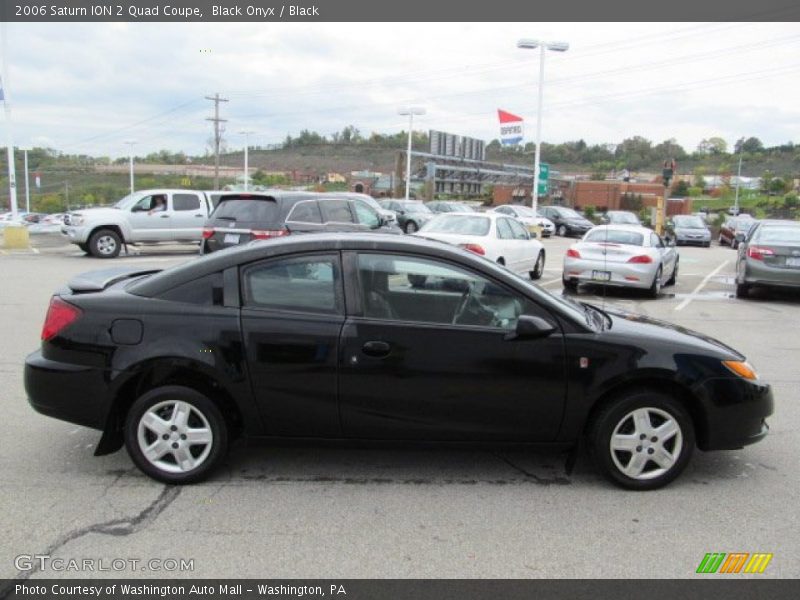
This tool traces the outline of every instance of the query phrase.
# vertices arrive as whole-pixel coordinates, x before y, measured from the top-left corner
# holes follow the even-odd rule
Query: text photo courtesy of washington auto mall
[[[174,597],[213,596],[488,597],[492,581],[505,598],[539,593],[527,585],[597,580],[597,595],[619,597],[627,580],[675,579],[682,591],[782,597],[799,576],[800,345],[800,30],[790,7],[732,7],[734,17],[698,13],[617,15],[614,1],[607,23],[589,3],[551,20],[502,0],[503,23],[484,7],[383,7],[355,0],[309,6],[237,2],[12,2],[2,8],[0,175],[0,499],[0,597]]]

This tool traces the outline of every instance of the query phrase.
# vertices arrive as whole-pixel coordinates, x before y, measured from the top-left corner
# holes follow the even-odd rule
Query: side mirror
[[[555,332],[557,328],[549,322],[540,317],[527,315],[521,315],[518,319],[515,331],[507,334],[504,339],[508,341],[516,340],[531,339],[546,337]]]

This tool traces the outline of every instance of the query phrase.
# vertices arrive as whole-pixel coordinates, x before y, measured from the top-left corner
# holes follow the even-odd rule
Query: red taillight
[[[204,227],[202,233],[203,240],[204,239],[208,239],[213,236],[215,231],[214,228],[208,227]]]
[[[627,262],[630,263],[645,264],[652,263],[653,259],[647,255],[638,255],[630,258]]]
[[[289,235],[289,231],[285,229],[279,230],[252,230],[251,234],[254,239],[267,239]]]
[[[467,250],[482,256],[486,255],[485,254],[485,250],[481,245],[470,243],[462,244],[461,247]]]
[[[45,341],[49,340],[59,333],[63,329],[72,323],[80,317],[82,313],[81,309],[66,302],[57,296],[53,296],[51,300],[41,334],[41,339]]]
[[[581,256],[577,249],[571,248],[567,250],[566,255],[567,257],[576,258],[581,258]]]
[[[774,256],[774,252],[772,249],[758,246],[749,246],[747,253],[748,257],[757,260],[763,260],[767,256]]]

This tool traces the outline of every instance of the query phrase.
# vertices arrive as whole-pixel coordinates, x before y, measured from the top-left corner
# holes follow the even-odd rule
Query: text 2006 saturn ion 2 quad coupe
[[[585,438],[601,472],[615,484],[634,489],[653,489],[670,482],[685,468],[696,445],[703,450],[739,448],[764,438],[773,403],[770,386],[761,381],[740,353],[703,335],[636,315],[610,311],[556,297],[509,271],[467,251],[438,242],[381,235],[321,234],[255,242],[159,272],[102,271],[77,277],[52,298],[42,333],[42,347],[26,359],[25,384],[31,405],[41,413],[104,431],[95,454],[114,452],[124,444],[136,465],[151,477],[170,484],[201,481],[220,462],[231,440],[239,436],[281,439],[466,442],[480,444],[521,443],[567,449]]]

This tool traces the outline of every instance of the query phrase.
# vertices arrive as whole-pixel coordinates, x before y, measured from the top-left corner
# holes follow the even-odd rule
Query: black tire
[[[568,235],[568,231],[566,226],[562,224],[558,226],[557,230],[557,234],[562,237],[566,237]]]
[[[724,239],[722,235],[720,234],[718,242],[720,247],[726,245]]]
[[[168,484],[183,484],[199,482],[208,476],[226,454],[228,446],[228,429],[224,418],[217,406],[206,396],[190,388],[174,385],[158,387],[146,393],[136,400],[128,412],[124,428],[125,445],[132,460],[141,471],[152,478]],[[157,457],[147,458],[142,446],[151,447],[163,441],[163,446],[154,448],[154,452],[164,451]],[[186,436],[193,434],[197,437],[202,434],[209,438],[208,443],[189,444]],[[154,415],[162,419],[165,424],[151,420]],[[175,412],[179,402],[184,409],[182,413]],[[154,425],[147,425],[143,421],[146,415]],[[187,460],[186,466],[178,463],[182,456]],[[187,415],[184,422],[180,417],[181,413]]]
[[[674,480],[687,466],[695,446],[694,426],[691,418],[681,403],[671,396],[647,389],[628,391],[602,407],[590,423],[588,434],[588,443],[595,465],[608,480],[623,488],[642,491],[660,488]],[[658,440],[657,429],[668,425],[668,421],[672,424],[672,428],[665,439]],[[620,442],[617,449],[612,450],[612,441],[616,438]]]
[[[662,266],[659,266],[654,278],[653,282],[647,292],[649,297],[654,298],[658,298],[661,290],[661,278],[663,273]]]
[[[676,261],[674,269],[672,274],[670,278],[664,285],[667,286],[672,286],[676,284],[678,274],[679,266],[679,262],[676,258]]]
[[[81,251],[88,254],[90,253],[90,249],[88,243],[79,243],[77,245]]]
[[[535,280],[540,279],[544,271],[545,259],[545,251],[540,251],[536,262],[534,266],[534,270],[530,271],[529,274],[530,279]]]
[[[578,288],[578,284],[575,280],[566,279],[562,277],[562,283],[564,288],[570,292],[576,293]]]
[[[709,248],[711,244],[710,240],[709,242],[705,242],[702,247]]]
[[[120,252],[122,243],[119,234],[111,229],[100,229],[91,236],[88,244],[90,253],[94,256],[100,258],[114,258],[118,256]]]
[[[500,265],[505,266],[505,261],[503,257],[499,257],[496,262],[496,263]]]
[[[414,221],[408,221],[405,225],[404,230],[406,234],[410,234],[415,233],[419,229],[417,225]]]
[[[749,297],[749,293],[750,287],[748,284],[741,283],[736,283],[735,293],[736,297],[741,299],[745,299]]]

